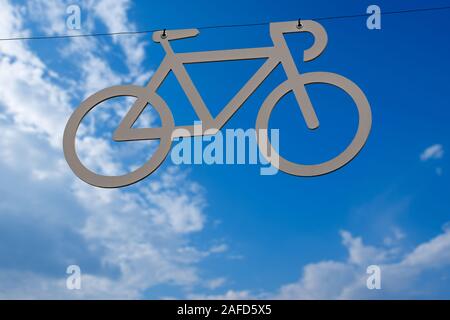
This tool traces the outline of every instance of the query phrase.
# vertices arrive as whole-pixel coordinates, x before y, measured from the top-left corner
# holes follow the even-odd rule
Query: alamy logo
[[[312,61],[323,52],[327,44],[327,35],[325,29],[318,23],[313,21],[271,22],[269,31],[274,44],[270,47],[181,53],[174,53],[169,41],[197,36],[200,32],[196,29],[190,29],[167,31],[158,31],[153,34],[153,40],[161,45],[167,54],[146,87],[129,85],[106,88],[90,96],[74,111],[65,128],[63,144],[65,157],[70,167],[79,178],[92,185],[100,187],[111,188],[126,186],[137,182],[154,172],[162,163],[168,155],[173,141],[182,137],[190,137],[215,135],[236,112],[278,65],[282,66],[287,75],[287,80],[274,89],[264,101],[258,113],[255,127],[257,142],[261,153],[271,165],[284,172],[298,176],[316,176],[326,174],[338,169],[352,160],[364,146],[370,132],[372,118],[369,103],[364,93],[355,83],[340,75],[328,72],[299,73],[284,37],[284,33],[309,32],[314,36],[314,45],[304,52],[304,62]],[[344,151],[334,158],[319,164],[300,164],[284,159],[269,138],[269,118],[278,101],[288,93],[293,92],[298,103],[300,111],[308,128],[312,130],[319,127],[319,121],[305,86],[314,83],[330,84],[343,90],[354,100],[358,113],[358,127],[354,138]],[[159,140],[159,147],[152,156],[144,165],[132,172],[119,176],[106,176],[95,173],[85,167],[78,157],[75,146],[76,133],[83,118],[96,106],[102,102],[120,96],[131,96],[137,99],[116,130],[113,137],[115,141]],[[229,102],[217,116],[213,117],[187,72],[184,64],[256,59],[265,58],[266,62],[260,68]],[[202,128],[198,124],[183,126],[175,126],[172,113],[166,103],[156,92],[171,71],[175,74],[201,122]],[[148,104],[160,114],[161,126],[156,128],[132,128],[134,124]]]
[[[70,265],[69,267],[68,265],[66,272],[68,276],[66,280],[66,285],[67,289],[72,290],[80,290],[81,288],[81,270],[79,266],[77,265]]]

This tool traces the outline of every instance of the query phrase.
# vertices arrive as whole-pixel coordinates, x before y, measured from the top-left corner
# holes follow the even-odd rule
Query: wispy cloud
[[[442,145],[440,144],[435,144],[428,147],[421,153],[420,157],[421,161],[427,161],[433,159],[439,159],[443,158],[444,154],[444,149]]]

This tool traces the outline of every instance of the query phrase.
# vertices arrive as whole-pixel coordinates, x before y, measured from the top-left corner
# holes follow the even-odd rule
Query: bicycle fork
[[[283,67],[286,72],[288,79],[300,108],[308,129],[314,130],[319,127],[319,121],[303,82],[297,67],[289,49],[283,36],[283,34],[277,34],[273,39],[275,46],[275,54],[280,60]]]

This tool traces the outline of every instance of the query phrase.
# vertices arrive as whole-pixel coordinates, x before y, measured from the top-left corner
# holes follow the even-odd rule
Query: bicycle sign
[[[327,43],[327,35],[325,29],[318,23],[313,21],[270,23],[270,35],[274,45],[270,47],[183,53],[174,53],[170,45],[170,41],[197,36],[200,32],[196,29],[190,29],[167,31],[158,31],[153,33],[153,41],[161,44],[166,54],[161,64],[145,87],[130,85],[110,87],[99,91],[86,99],[72,114],[65,128],[63,143],[65,157],[72,170],[79,178],[92,185],[107,188],[123,187],[137,182],[154,172],[164,161],[170,150],[173,138],[192,137],[200,135],[210,135],[218,132],[262,83],[280,63],[287,75],[287,80],[274,89],[264,101],[258,113],[255,128],[257,132],[265,132],[265,135],[257,135],[258,145],[263,155],[276,154],[278,159],[277,163],[272,163],[281,171],[297,176],[318,176],[337,170],[352,160],[364,146],[370,132],[372,119],[370,105],[364,93],[355,83],[340,75],[328,72],[299,73],[284,37],[284,33],[309,32],[314,36],[314,43],[312,47],[304,51],[304,63],[315,59],[325,50]],[[319,164],[305,165],[292,162],[281,157],[271,145],[267,135],[268,124],[271,113],[278,101],[288,93],[293,92],[304,120],[308,128],[312,130],[319,127],[319,121],[305,86],[314,83],[330,84],[343,90],[354,100],[358,113],[358,127],[354,138],[344,151],[334,158]],[[137,99],[114,133],[113,140],[118,141],[159,140],[159,146],[153,155],[144,165],[132,172],[118,176],[107,176],[98,174],[85,167],[78,157],[75,146],[77,131],[83,118],[96,106],[102,102],[119,96],[131,96]],[[216,117],[213,117],[187,72],[185,64],[239,60],[261,59],[266,58],[265,62]],[[172,70],[202,123],[203,129],[198,130],[197,125],[175,126],[173,115],[167,104],[156,92]],[[157,111],[161,120],[161,126],[156,128],[136,128],[132,127],[148,104]],[[266,157],[269,162],[272,157]]]

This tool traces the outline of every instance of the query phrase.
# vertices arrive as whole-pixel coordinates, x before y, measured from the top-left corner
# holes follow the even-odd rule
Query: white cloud
[[[303,277],[296,282],[282,286],[279,292],[276,296],[277,299],[334,299],[339,298],[342,291],[347,285],[354,283],[356,275],[356,273],[353,266],[347,263],[331,261],[324,261],[317,263],[308,265],[303,268]]]
[[[79,152],[79,155],[85,165],[92,170],[101,174],[108,175],[118,175],[123,173],[120,163],[116,163],[111,155],[112,149],[109,143],[105,139],[87,136],[84,136],[77,141],[77,152]]]
[[[392,246],[397,244],[399,242],[406,237],[405,233],[400,229],[397,227],[393,227],[392,230],[392,235],[389,235],[387,236],[383,239],[383,243],[388,246]]]
[[[54,147],[59,146],[65,120],[70,112],[69,97],[67,93],[49,80],[49,73],[44,63],[20,41],[12,42],[0,42],[0,88],[0,101],[7,115],[12,116],[15,123],[23,130],[46,135]],[[19,10],[11,5],[5,0],[1,0],[0,4],[2,8],[0,12],[0,28],[7,34],[27,34],[22,29],[22,23]]]
[[[194,294],[188,295],[188,299],[199,300],[244,300],[255,299],[250,293],[250,292],[246,290],[240,291],[229,290],[223,294],[214,295],[210,295]]]
[[[70,249],[73,245],[86,252],[99,253],[97,258],[102,265],[117,269],[119,276],[115,278],[91,273],[89,269],[83,275],[83,289],[81,293],[58,295],[66,289],[59,287],[66,284],[58,277],[53,278],[43,275],[31,268],[22,274],[15,272],[14,277],[22,277],[27,280],[17,282],[14,290],[6,290],[5,286],[8,282],[0,282],[0,296],[8,298],[32,297],[36,298],[53,297],[66,297],[105,298],[109,297],[138,298],[145,289],[161,283],[170,283],[180,285],[191,285],[200,282],[196,262],[208,256],[194,248],[184,250],[189,245],[189,239],[183,236],[183,232],[193,232],[190,221],[184,228],[181,220],[175,229],[170,223],[161,223],[160,217],[169,213],[159,209],[160,205],[149,200],[146,196],[146,190],[127,192],[94,188],[73,178],[66,165],[60,166],[61,160],[57,152],[47,144],[46,140],[39,136],[33,137],[29,133],[17,131],[12,124],[0,123],[7,139],[2,139],[0,143],[0,173],[2,177],[0,189],[4,197],[0,203],[0,219],[10,219],[14,216],[14,221],[39,221],[35,229],[41,224],[51,236],[70,230],[81,237],[87,244],[64,240],[65,235],[61,234],[62,242],[56,239],[44,247],[50,252],[41,252],[43,257],[56,255],[60,257],[54,262],[61,265],[60,275],[64,274],[64,263],[79,263],[83,271],[86,267],[77,255],[72,255]],[[19,256],[25,260],[38,246],[34,243],[28,243],[29,247]],[[196,212],[202,216],[203,212],[195,206],[195,201],[185,203],[187,212]],[[18,230],[19,235],[23,232],[18,222],[8,223],[10,230]],[[46,173],[38,180],[30,173],[31,169]],[[7,270],[3,270],[0,262],[0,278],[8,278],[11,273]],[[178,182],[180,187],[188,189],[191,183],[185,179]],[[179,197],[187,198],[182,191],[177,191],[174,201]],[[16,246],[15,240],[2,238],[2,241],[11,242],[11,246]],[[42,286],[52,291],[39,291]],[[28,157],[22,157],[24,149]],[[9,146],[10,142],[14,142],[14,147]],[[200,195],[192,194],[192,199]],[[202,230],[199,225],[196,230]]]
[[[64,45],[57,48],[65,58],[71,58],[70,64],[80,67],[84,80],[77,83],[73,90],[80,91],[86,96],[108,86],[131,82],[141,86],[152,74],[152,70],[148,70],[142,66],[145,56],[145,47],[148,39],[140,35],[110,36],[111,43],[107,43],[94,37],[82,38],[72,38]],[[33,0],[28,2],[26,9],[28,18],[32,21],[36,22],[39,29],[47,35],[84,34],[99,32],[95,28],[99,21],[104,24],[108,32],[129,31],[136,30],[136,25],[128,20],[128,11],[133,3],[128,0],[95,0],[83,0],[78,3],[81,9],[81,30],[68,30],[66,25],[67,14],[65,9],[74,2],[69,0]],[[129,71],[124,73],[112,70],[105,60],[109,57],[118,57],[122,58]]]
[[[444,154],[444,149],[442,145],[440,144],[435,144],[428,147],[421,153],[420,157],[421,161],[427,161],[433,159],[439,159],[443,158]]]
[[[27,5],[28,17],[32,20],[39,23],[39,28],[47,35],[58,35],[65,34],[69,31],[66,26],[66,10],[68,5],[65,1],[57,0],[48,0],[44,1],[36,0],[27,1]]]
[[[213,290],[214,290],[224,285],[226,281],[226,278],[222,277],[218,278],[212,279],[208,281],[207,280],[206,286],[208,289]]]
[[[87,90],[96,90],[100,82],[102,86],[121,81],[129,75],[118,75],[104,59],[96,40],[69,40],[69,47],[61,58],[69,63],[79,59],[75,69],[81,77],[63,78],[23,42],[0,42],[0,123],[3,138],[0,142],[0,190],[4,196],[0,201],[0,218],[10,229],[19,231],[1,235],[8,246],[0,246],[0,253],[18,265],[11,269],[6,258],[0,261],[0,298],[139,298],[144,291],[157,284],[168,283],[183,286],[201,285],[197,263],[213,252],[197,250],[190,242],[188,234],[201,231],[205,224],[203,188],[188,179],[187,175],[170,168],[135,187],[122,190],[105,190],[92,187],[78,180],[69,169],[62,156],[61,141],[64,126],[71,112],[74,96],[78,102]],[[95,168],[111,173],[122,169],[112,156],[112,147],[104,137],[89,137],[91,128],[83,128],[79,141],[85,161]],[[5,0],[0,0],[0,27],[6,35],[30,34],[24,26],[25,9],[14,6]],[[68,291],[65,287],[65,266],[79,263],[82,271],[82,291]],[[46,13],[44,1],[33,1],[32,6],[40,13],[39,22],[54,19],[55,12]],[[43,26],[47,33],[59,33],[61,26],[57,23],[49,22]],[[139,54],[128,58],[136,69],[143,58]],[[17,252],[7,251],[21,243],[30,244]],[[29,220],[32,224],[28,233],[23,231]],[[28,241],[19,239],[19,235],[31,237]],[[127,19],[122,16],[119,23],[127,23]],[[121,1],[122,9],[126,9],[126,1]],[[34,255],[39,251],[39,259]]]
[[[177,167],[170,167],[168,172],[162,175],[161,180],[157,187],[157,193],[154,185],[152,190],[148,190],[144,191],[146,198],[157,205],[158,213],[155,219],[160,223],[170,225],[173,230],[178,233],[188,233],[198,231],[202,229],[205,222],[205,218],[201,211],[205,205],[205,200],[201,197],[192,196],[198,193],[200,187],[195,183],[187,184],[182,182],[185,180],[185,173],[180,172]]]
[[[429,241],[419,245],[409,254],[401,261],[400,265],[406,268],[410,268],[418,271],[422,271],[428,268],[432,268],[445,266],[450,264],[450,230],[446,229],[444,233],[434,238]]]
[[[348,249],[349,255],[349,263],[357,265],[365,265],[377,263],[381,263],[387,260],[388,254],[385,250],[381,250],[375,247],[369,246],[364,245],[362,239],[359,237],[355,238],[347,231],[341,231],[341,235],[343,242],[344,246]]]
[[[82,85],[82,90],[87,94],[92,94],[100,90],[112,85],[116,85],[120,84],[122,79],[119,75],[114,72],[105,60],[101,58],[89,53],[85,53],[84,56],[85,61],[81,66],[84,79]]]
[[[246,290],[237,291],[229,290],[223,294],[210,295],[200,294],[191,294],[188,298],[197,299],[300,299],[385,299],[432,298],[441,292],[426,287],[426,283],[430,278],[421,279],[425,275],[431,273],[438,282],[442,280],[441,276],[443,271],[450,266],[450,228],[446,225],[443,233],[426,242],[418,245],[407,254],[402,254],[402,250],[385,247],[375,247],[365,245],[360,237],[354,237],[347,231],[341,231],[342,242],[348,253],[348,259],[343,261],[326,260],[308,264],[303,267],[301,276],[297,281],[283,285],[275,292],[269,292],[257,293]],[[381,290],[369,290],[366,286],[366,282],[369,275],[366,272],[367,267],[375,264],[381,267]],[[447,293],[446,298],[450,297]]]
[[[376,298],[409,298],[414,291],[420,291],[420,285],[416,286],[423,273],[432,270],[438,270],[450,266],[450,231],[446,230],[445,232],[426,242],[419,245],[408,254],[404,256],[398,252],[394,257],[391,250],[386,248],[375,248],[363,245],[349,234],[344,235],[344,243],[349,253],[349,260],[345,262],[330,261],[311,264],[304,268],[302,277],[297,282],[283,286],[276,297],[290,299],[314,298],[327,299],[353,299]],[[372,264],[377,264],[381,267],[382,290],[367,290],[366,285],[366,267]],[[352,258],[356,250],[356,256],[365,256],[364,263],[360,264],[361,260]],[[433,292],[423,292],[422,297],[433,294]],[[384,256],[391,256],[391,262],[385,261]]]
[[[225,244],[221,244],[219,245],[213,246],[209,251],[213,253],[222,253],[227,251],[228,250],[228,246]]]
[[[108,29],[109,32],[132,31],[136,29],[136,26],[128,20],[127,12],[132,3],[128,0],[104,0],[100,1],[96,1],[93,8],[97,16],[101,19]],[[132,74],[138,74],[142,72],[140,66],[145,56],[145,44],[139,40],[139,36],[124,37],[120,36],[113,37],[114,42],[119,43],[126,57],[127,66]]]

